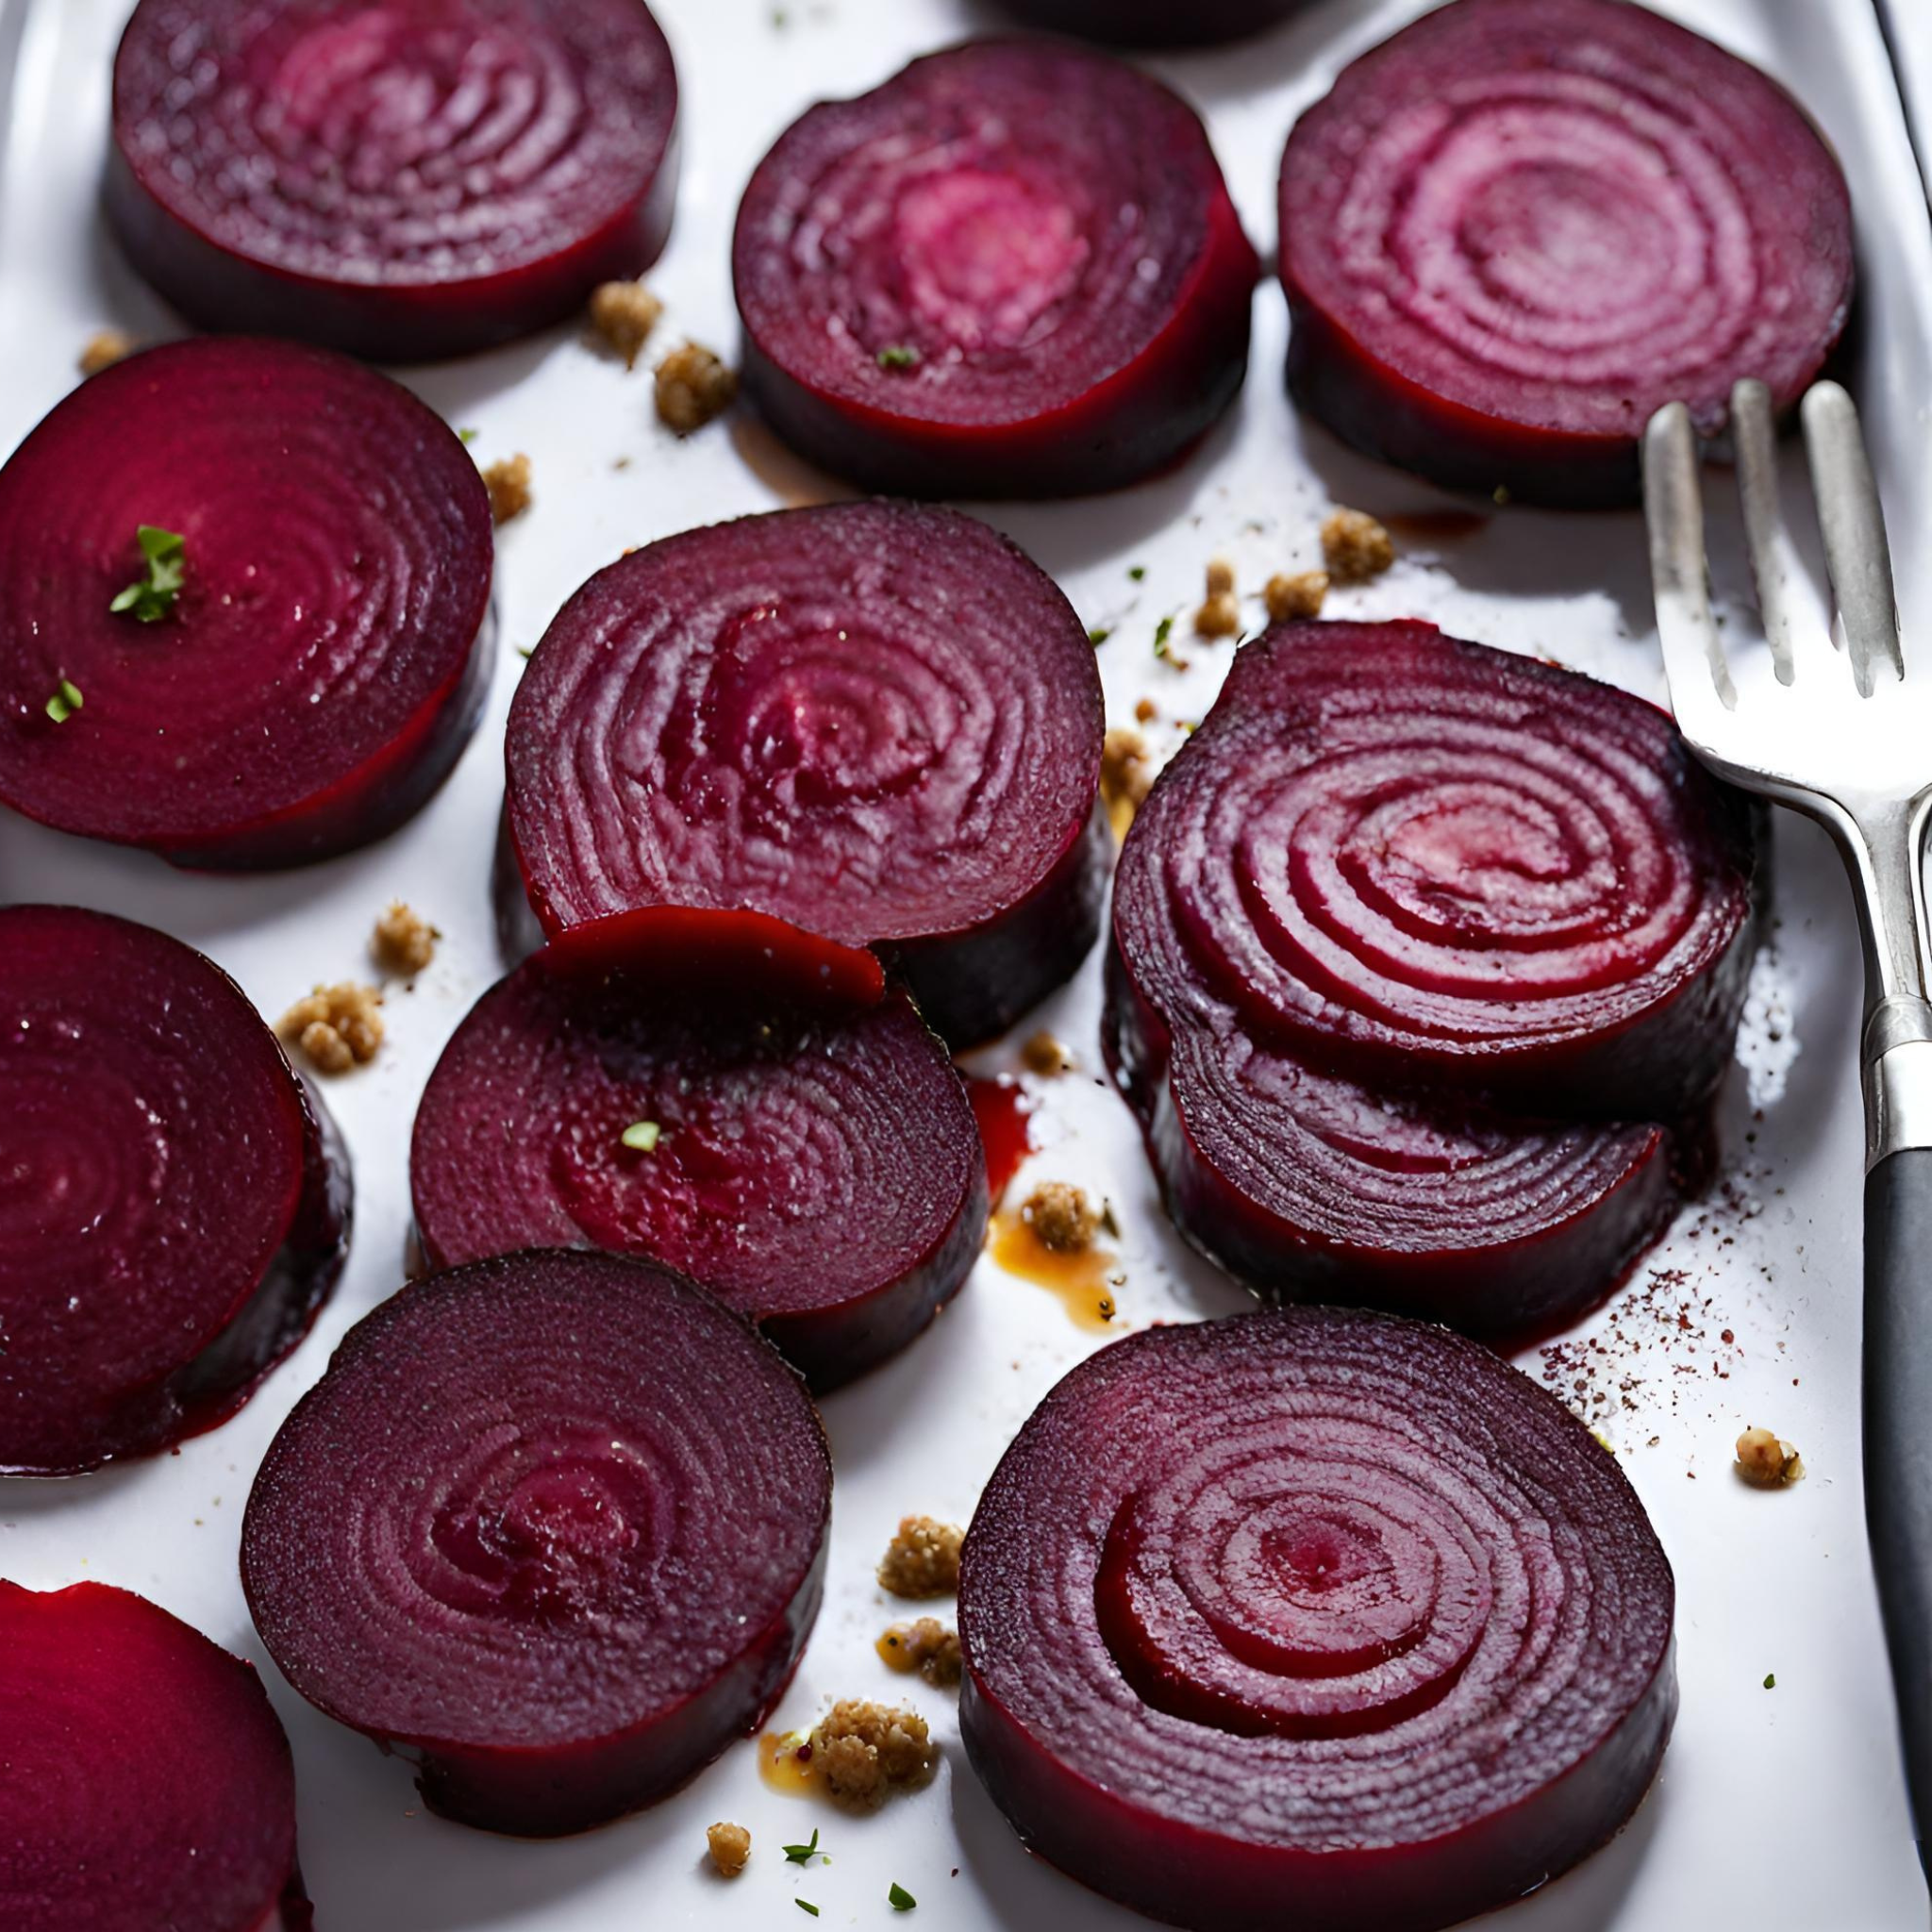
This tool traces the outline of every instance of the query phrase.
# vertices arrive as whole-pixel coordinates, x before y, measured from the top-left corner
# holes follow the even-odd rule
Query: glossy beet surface
[[[1056,1387],[1008,1450],[980,1503],[965,1545],[958,1613],[967,1666],[960,1725],[972,1765],[1028,1847],[1096,1890],[1151,1916],[1205,1932],[1274,1932],[1287,1924],[1337,1932],[1422,1932],[1507,1903],[1588,1855],[1624,1823],[1656,1774],[1675,1708],[1673,1574],[1617,1462],[1557,1400],[1486,1349],[1434,1326],[1329,1309],[1295,1309],[1143,1332],[1100,1351]]]
[[[873,487],[916,495],[1044,496],[1102,490],[1130,481],[1175,458],[1218,418],[1239,390],[1246,366],[1251,294],[1258,269],[1197,115],[1164,86],[1115,58],[1061,42],[1020,39],[978,42],[923,58],[868,94],[810,108],[781,138],[756,171],[741,207],[732,254],[748,391],[781,435],[817,463]]]
[[[546,1251],[486,1260],[408,1286],[349,1331],[323,1380],[295,1408],[264,1458],[243,1522],[242,1576],[258,1630],[290,1683],[321,1709],[409,1757],[431,1807],[464,1823],[533,1837],[580,1830],[659,1798],[758,1723],[791,1676],[822,1597],[832,1474],[822,1425],[795,1374],[737,1315],[675,1274],[610,1255]]]
[[[347,1171],[332,1130],[243,993],[202,955],[152,929],[75,908],[0,908],[0,1474],[61,1474],[158,1450],[225,1419],[305,1333],[342,1266],[350,1211]]]
[[[872,1007],[830,1013],[741,991],[695,991],[678,976],[676,958],[589,978],[559,975],[541,954],[484,996],[445,1048],[417,1114],[410,1164],[417,1225],[425,1261],[440,1268],[524,1247],[589,1246],[645,1257],[677,1269],[754,1319],[818,1391],[839,1385],[905,1346],[963,1283],[984,1240],[988,1209],[985,1162],[960,1075],[901,991]],[[649,1147],[625,1145],[626,1131],[654,1127]]]
[[[0,801],[60,829],[152,849],[182,864],[212,869],[278,868],[331,856],[378,838],[410,817],[449,773],[477,719],[491,665],[485,639],[493,550],[488,498],[473,460],[442,421],[401,386],[328,352],[264,341],[205,339],[151,349],[96,375],[54,409],[0,471]],[[147,570],[136,533],[146,525],[183,538],[180,594],[151,623],[109,608]],[[81,694],[82,706],[58,722],[47,708],[64,680]]]
[[[1210,44],[1256,35],[1307,8],[1310,0],[1007,0],[1007,11],[1029,25],[1113,43],[1141,47]]]
[[[1639,495],[1638,438],[1657,407],[1682,398],[1707,434],[1722,427],[1736,380],[1762,378],[1780,406],[1793,404],[1840,336],[1853,291],[1852,225],[1846,183],[1834,157],[1796,103],[1767,76],[1700,37],[1624,0],[1456,0],[1356,61],[1293,130],[1280,179],[1282,275],[1293,316],[1289,377],[1299,402],[1352,443],[1449,485],[1558,504],[1627,503]]]
[[[140,0],[118,52],[107,207],[121,242],[143,275],[201,326],[291,335],[385,361],[449,356],[494,344],[571,315],[602,280],[638,275],[658,255],[669,230],[675,191],[676,85],[668,45],[641,0]]]
[[[290,1745],[253,1669],[141,1596],[91,1582],[42,1594],[0,1579],[0,1923],[11,1932],[153,1932],[164,1926],[199,1932],[265,1932],[310,1924],[296,1869],[295,1787]]]
[[[1108,839],[1095,807],[1104,717],[1091,644],[1064,595],[1019,550],[982,524],[945,509],[858,503],[752,517],[655,542],[599,574],[564,607],[533,657],[513,702],[507,739],[511,891],[519,874],[544,929],[554,937],[632,909],[666,906],[770,914],[828,942],[817,961],[799,954],[802,977],[834,979],[870,944],[907,978],[930,1024],[957,1046],[995,1034],[1074,971],[1097,933]]]

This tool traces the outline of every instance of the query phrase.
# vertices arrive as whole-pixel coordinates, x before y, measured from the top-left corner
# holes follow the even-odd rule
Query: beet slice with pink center
[[[868,502],[760,515],[665,539],[600,572],[558,613],[522,679],[508,724],[508,824],[514,868],[546,933],[555,938],[619,914],[662,906],[769,915],[819,937],[825,977],[852,981],[853,950],[872,946],[908,981],[931,1025],[957,1046],[994,1035],[1072,974],[1096,937],[1109,839],[1096,804],[1104,711],[1091,644],[1064,595],[1020,550],[982,524],[946,509]]]
[[[42,1593],[0,1579],[0,1726],[8,1774],[0,1780],[0,1921],[12,1932],[151,1932],[164,1926],[212,1932],[292,1932],[312,1923],[296,1868],[295,1774],[288,1740],[253,1669],[142,1596],[91,1582]]]
[[[962,1285],[983,1243],[988,1215],[987,1173],[972,1109],[957,1069],[903,992],[843,1013],[683,984],[673,958],[587,978],[563,974],[541,954],[484,995],[444,1049],[416,1116],[410,1167],[417,1227],[425,1261],[439,1268],[526,1247],[593,1247],[655,1259],[684,1274],[753,1319],[820,1392],[851,1379],[907,1345]]]
[[[791,1677],[822,1599],[832,1473],[823,1427],[796,1374],[738,1315],[669,1271],[606,1254],[537,1251],[482,1261],[415,1282],[358,1324],[272,1443],[250,1497],[242,1532],[242,1578],[258,1632],[290,1684],[323,1711],[412,1759],[427,1804],[461,1823],[533,1837],[579,1831],[658,1799],[758,1724]]]
[[[1257,262],[1198,116],[1162,84],[1110,57],[1052,41],[979,41],[920,58],[868,94],[811,108],[782,136],[754,174],[739,213],[732,255],[748,391],[781,436],[817,463],[873,487],[917,495],[1039,497],[1104,490],[1132,481],[1177,458],[1223,414],[1244,377]]]
[[[1065,1376],[1024,1427],[985,1491],[963,1550],[961,1732],[973,1767],[1028,1847],[1093,1889],[1151,1916],[1203,1932],[1269,1932],[1290,1922],[1335,1932],[1425,1932],[1511,1901],[1588,1856],[1625,1822],[1656,1774],[1675,1710],[1673,1574],[1617,1462],[1555,1398],[1483,1347],[1431,1325],[1332,1309],[1294,1309],[1144,1332],[1107,1347]]]
[[[668,237],[676,178],[676,83],[668,44],[641,0],[140,0],[121,43],[114,73],[114,140],[105,198],[118,238],[138,269],[174,305],[205,328],[290,335],[386,361],[447,357],[496,344],[572,315],[601,281],[641,274]]]
[[[306,1333],[345,1258],[350,1214],[348,1166],[332,1125],[242,991],[206,958],[161,933],[110,916],[66,907],[0,908],[0,1474],[63,1475],[162,1449],[225,1420]]]
[[[1705,434],[1721,430],[1738,379],[1763,379],[1780,407],[1793,404],[1839,341],[1849,311],[1854,272],[1849,191],[1836,158],[1797,103],[1763,74],[1695,34],[1625,0],[1456,0],[1357,59],[1293,129],[1281,174],[1281,271],[1293,319],[1289,380],[1298,401],[1350,443],[1450,486],[1567,506],[1631,502],[1640,494],[1639,440],[1649,416],[1667,400],[1686,401]]]
[[[217,870],[275,868],[327,858],[379,838],[413,815],[453,768],[478,718],[492,660],[486,635],[493,551],[488,496],[473,460],[442,421],[401,386],[330,352],[263,341],[212,338],[154,348],[96,375],[56,408],[0,471],[0,802],[62,830],[152,849],[180,864]],[[144,526],[178,539],[178,591],[139,609],[113,607],[152,574],[139,534]]]
[[[1254,36],[1305,9],[1310,0],[1007,0],[1007,10],[1039,27],[1127,46],[1148,47],[1206,45]]]

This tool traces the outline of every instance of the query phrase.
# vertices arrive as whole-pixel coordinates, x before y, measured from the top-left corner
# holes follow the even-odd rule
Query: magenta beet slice
[[[1108,56],[1049,41],[979,41],[920,58],[868,94],[810,108],[777,142],[755,173],[740,209],[732,254],[747,389],[779,434],[816,463],[876,488],[918,495],[1039,497],[1104,490],[1132,481],[1177,458],[1224,413],[1244,377],[1257,263],[1198,116],[1162,84]]]
[[[759,1722],[791,1675],[822,1598],[832,1471],[822,1424],[795,1373],[736,1313],[668,1271],[606,1254],[545,1251],[491,1258],[415,1282],[358,1324],[273,1442],[252,1491],[242,1532],[242,1577],[258,1632],[288,1681],[321,1710],[413,1759],[425,1799],[443,1815],[487,1828],[538,1837],[581,1830],[658,1799]]]
[[[1848,315],[1854,270],[1848,188],[1834,156],[1799,106],[1768,76],[1695,34],[1625,0],[1456,0],[1357,59],[1293,129],[1281,174],[1281,271],[1294,322],[1288,368],[1297,401],[1352,444],[1450,486],[1578,507],[1637,500],[1640,435],[1656,408],[1681,398],[1707,435],[1722,429],[1735,381],[1762,378],[1780,406],[1792,405],[1836,345]]]
[[[306,1332],[341,1269],[348,1236],[350,1191],[346,1162],[326,1114],[291,1071],[274,1037],[239,988],[207,958],[164,934],[107,915],[62,907],[0,908],[0,1474],[63,1474],[161,1449],[226,1419]]]
[[[1307,7],[1309,0],[1007,0],[1007,10],[1035,26],[1122,45],[1146,47],[1210,44],[1257,35]]]
[[[191,340],[148,351],[92,378],[56,408],[0,470],[0,802],[65,831],[150,848],[183,865],[221,870],[283,867],[333,856],[392,831],[420,808],[452,769],[479,716],[492,658],[485,640],[493,553],[488,497],[473,461],[450,428],[400,385],[329,352],[258,340]],[[145,525],[184,538],[185,582],[172,607],[151,623],[109,608],[147,569],[136,533]],[[65,681],[81,693],[81,708],[58,721],[47,708]]]
[[[0,1730],[7,1774],[0,1778],[0,1921],[12,1932],[151,1932],[165,1926],[200,1932],[291,1932],[311,1923],[297,1870],[294,1772],[289,1742],[254,1670],[142,1596],[91,1582],[42,1593],[0,1579]]]
[[[1658,1766],[1675,1710],[1673,1574],[1638,1499],[1611,1456],[1559,1402],[1477,1342],[1397,1318],[1311,1307],[1148,1330],[1105,1348],[1060,1381],[1010,1446],[978,1506],[963,1554],[958,1623],[968,1669],[959,1717],[972,1765],[1027,1846],[1087,1885],[1150,1916],[1202,1932],[1273,1932],[1289,1924],[1336,1932],[1424,1932],[1513,1901],[1607,1841],[1638,1805]]]
[[[1104,709],[1091,644],[1072,608],[1051,580],[1008,541],[977,521],[940,508],[867,502],[756,516],[659,541],[599,573],[562,608],[533,657],[511,707],[507,743],[511,890],[519,874],[544,931],[554,938],[617,914],[663,906],[772,915],[826,941],[815,978],[851,984],[854,949],[874,946],[908,982],[931,1025],[958,1046],[995,1034],[1073,973],[1097,935],[1108,840],[1096,802]]]
[[[114,70],[114,141],[105,194],[113,227],[135,266],[174,305],[205,328],[291,335],[376,359],[406,360],[465,354],[525,334],[572,314],[601,281],[638,275],[657,258],[669,233],[676,176],[676,84],[669,47],[642,0],[141,0],[122,41]]]
[[[965,1281],[985,1237],[989,1186],[973,1113],[958,1071],[902,991],[874,1006],[836,1014],[739,992],[672,991],[673,960],[590,977],[564,976],[541,954],[484,995],[446,1046],[417,1112],[410,1162],[416,1223],[425,1261],[437,1268],[527,1247],[593,1247],[655,1259],[686,1274],[755,1321],[819,1391],[840,1385],[907,1345]],[[650,1148],[626,1146],[625,1133],[641,1123],[658,1129]]]

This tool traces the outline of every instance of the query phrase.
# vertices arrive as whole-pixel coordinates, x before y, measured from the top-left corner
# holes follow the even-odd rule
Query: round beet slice
[[[1066,43],[1020,39],[976,42],[924,58],[859,98],[812,107],[782,136],[754,174],[739,213],[732,255],[747,390],[780,435],[815,462],[870,486],[916,495],[1041,497],[1100,491],[1133,481],[1178,457],[1221,416],[1245,375],[1252,291],[1259,271],[1198,116],[1165,86],[1114,58]]]
[[[1211,44],[1257,35],[1306,8],[1309,0],[1007,0],[1007,10],[1040,27],[1123,45],[1145,47]]]
[[[1732,387],[1742,376],[1764,379],[1780,406],[1793,404],[1838,341],[1849,311],[1855,264],[1848,189],[1836,158],[1798,105],[1768,76],[1697,35],[1625,0],[1456,0],[1357,60],[1292,131],[1281,175],[1281,272],[1292,314],[1289,381],[1299,403],[1352,444],[1447,485],[1565,506],[1634,502],[1640,494],[1639,438],[1656,408],[1681,398],[1707,435],[1723,428]]]
[[[105,196],[112,225],[136,268],[175,306],[205,328],[290,335],[383,361],[440,358],[488,347],[570,316],[603,280],[638,275],[659,254],[670,229],[676,175],[676,84],[669,47],[642,0],[141,0],[125,30],[114,68],[114,140]]]
[[[755,1320],[818,1391],[839,1386],[907,1345],[962,1285],[985,1239],[989,1183],[973,1112],[957,1069],[903,992],[841,1014],[739,993],[669,989],[664,962],[585,977],[563,975],[540,954],[482,997],[445,1048],[416,1116],[410,1167],[417,1227],[425,1261],[440,1268],[527,1247],[592,1247],[641,1256],[676,1269]]]
[[[512,703],[507,741],[508,831],[515,866],[544,930],[554,938],[624,912],[663,906],[770,915],[820,937],[825,977],[848,978],[852,949],[874,945],[909,984],[931,1025],[957,1046],[994,1035],[1071,974],[1096,938],[1109,838],[1096,804],[1104,708],[1091,641],[1063,594],[1021,551],[982,524],[946,509],[867,502],[754,516],[659,541],[598,574],[565,606],[539,646]]]
[[[590,1252],[536,1251],[485,1260],[415,1282],[358,1324],[274,1441],[256,1481],[242,1527],[242,1577],[258,1632],[291,1686],[327,1714],[415,1760],[425,1800],[444,1815],[485,1828],[540,1837],[585,1829],[661,1797],[758,1723],[790,1680],[822,1598],[832,1471],[822,1424],[795,1373],[740,1317],[675,1274],[639,1261]]]
[[[484,639],[494,552],[487,491],[457,436],[400,385],[329,352],[262,341],[211,338],[154,348],[96,375],[55,408],[0,470],[0,801],[59,829],[154,850],[180,864],[217,870],[276,868],[326,858],[380,838],[415,813],[453,768],[479,716],[492,658]],[[149,560],[142,530],[180,540],[172,557]],[[152,579],[174,573],[179,589],[156,595]],[[115,609],[139,586],[142,602]]]
[[[1674,1121],[1706,1100],[1729,1060],[1756,940],[1756,826],[1744,800],[1703,772],[1662,710],[1616,690],[1541,661],[1447,638],[1426,624],[1279,625],[1241,652],[1208,721],[1164,774],[1129,832],[1117,875],[1113,932],[1126,985],[1171,1027],[1220,1005],[1323,1068],[1402,1091],[1426,1086],[1493,1095],[1561,1117]]]
[[[981,1500],[964,1547],[959,1597],[962,1736],[974,1768],[1027,1846],[1094,1889],[1156,1918],[1203,1932],[1272,1932],[1289,1923],[1337,1932],[1426,1932],[1514,1900],[1607,1841],[1638,1805],[1658,1766],[1675,1710],[1673,1574],[1638,1499],[1609,1453],[1556,1399],[1485,1348],[1433,1325],[1333,1309],[1291,1309],[1143,1332],[1103,1349],[1061,1380],[1020,1433]]]
[[[0,1921],[12,1932],[152,1932],[158,1927],[194,1928],[194,1932],[280,1932],[311,1924],[296,1864],[295,1783],[291,1746],[254,1670],[142,1596],[92,1582],[43,1593],[0,1579],[0,1728],[7,1775],[0,1779]]]
[[[225,1420],[305,1335],[345,1258],[350,1212],[348,1167],[333,1127],[241,990],[206,958],[161,933],[107,915],[62,907],[0,908],[0,1474],[63,1474],[157,1451]]]

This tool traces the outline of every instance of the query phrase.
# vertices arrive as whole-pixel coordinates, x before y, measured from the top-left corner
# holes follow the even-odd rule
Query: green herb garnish
[[[802,1865],[807,1864],[817,1851],[820,1833],[815,1826],[808,1843],[784,1845],[782,1849],[788,1861]]]
[[[909,1911],[916,1907],[916,1899],[895,1881],[891,1887],[888,1896],[890,1906],[896,1911],[901,1912]]]
[[[124,588],[112,600],[108,608],[113,614],[132,613],[140,622],[154,623],[170,615],[185,580],[185,540],[182,535],[142,524],[137,528],[137,541],[148,567],[145,578]]]
[[[467,426],[458,428],[456,433],[462,443],[468,445],[475,441],[479,433],[475,427]]]
[[[894,344],[879,349],[876,358],[877,366],[886,370],[900,370],[917,367],[922,359],[919,351],[911,345]]]
[[[1775,1674],[1768,1674],[1763,1680],[1763,1689],[1769,1690],[1775,1689]]]
[[[654,1121],[641,1121],[633,1124],[625,1130],[621,1138],[624,1147],[645,1153],[653,1152],[658,1144],[662,1131],[660,1124]]]
[[[536,645],[518,645],[514,647],[518,656],[522,658],[527,660],[533,656]]]
[[[1169,654],[1169,643],[1174,620],[1173,614],[1162,616],[1157,625],[1153,647],[1156,657],[1165,658]]]
[[[1088,632],[1090,643],[1096,648],[1104,644],[1112,636],[1112,626],[1091,626]]]
[[[45,705],[46,715],[57,724],[65,723],[75,712],[82,708],[84,702],[82,691],[70,680],[62,678]]]
[[[1128,568],[1127,575],[1131,581],[1138,583],[1143,581],[1146,575],[1146,566],[1137,564]]]
[[[801,1910],[815,1918],[820,1916],[820,1907],[801,1898],[794,1898],[794,1904]]]

